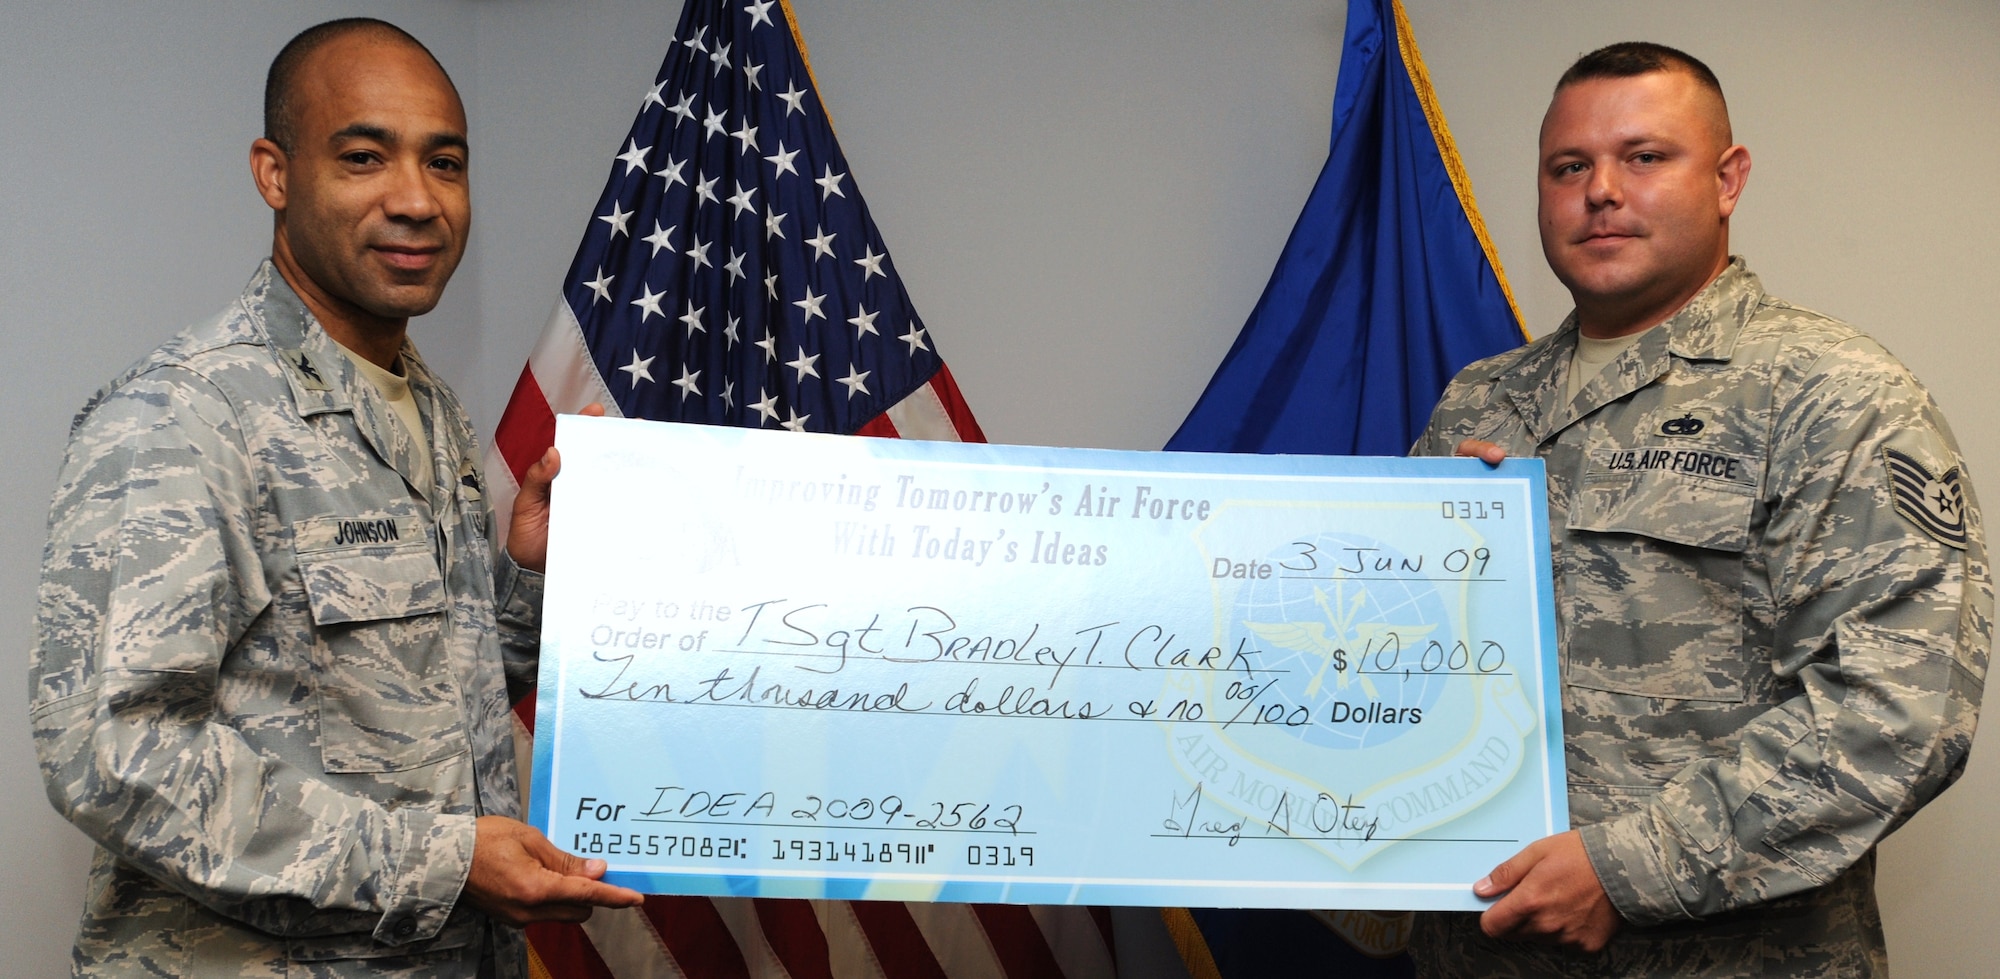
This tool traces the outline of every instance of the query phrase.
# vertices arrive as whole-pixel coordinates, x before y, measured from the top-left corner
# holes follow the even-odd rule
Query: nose
[[[420,158],[400,162],[392,168],[391,185],[384,199],[384,210],[391,219],[413,223],[422,223],[432,220],[443,213],[443,206]]]
[[[1589,172],[1589,179],[1585,189],[1587,205],[1593,210],[1622,205],[1622,186],[1616,166],[1598,165],[1592,167]]]

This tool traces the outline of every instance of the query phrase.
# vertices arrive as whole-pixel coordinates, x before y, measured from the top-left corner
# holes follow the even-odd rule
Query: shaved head
[[[274,59],[268,71],[264,95],[264,136],[289,154],[296,151],[299,108],[299,81],[302,70],[311,57],[331,42],[356,35],[366,35],[381,40],[408,45],[423,53],[451,83],[442,66],[421,42],[395,25],[374,18],[357,17],[333,20],[306,29],[290,40]]]
[[[1657,72],[1681,73],[1690,77],[1705,97],[1703,103],[1722,146],[1734,143],[1725,97],[1718,78],[1708,66],[1693,56],[1674,48],[1651,42],[1629,41],[1605,46],[1582,56],[1565,71],[1556,85],[1556,94],[1575,84],[1594,79],[1630,78]]]

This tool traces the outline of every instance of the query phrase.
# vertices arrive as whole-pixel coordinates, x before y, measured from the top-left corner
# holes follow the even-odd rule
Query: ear
[[[1751,168],[1750,152],[1743,145],[1733,145],[1724,151],[1718,162],[1719,213],[1724,222],[1730,217],[1747,183]]]
[[[275,212],[283,212],[287,206],[286,182],[289,159],[285,151],[269,138],[259,138],[253,142],[250,151],[250,167],[253,180],[261,197]]]

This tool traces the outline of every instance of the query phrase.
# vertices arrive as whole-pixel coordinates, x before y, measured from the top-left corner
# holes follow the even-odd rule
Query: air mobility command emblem
[[[1964,490],[1959,469],[1955,466],[1940,476],[1915,459],[1893,449],[1883,448],[1883,456],[1890,478],[1890,485],[1896,511],[1927,534],[1944,544],[1960,549],[1967,548],[1967,533]]]

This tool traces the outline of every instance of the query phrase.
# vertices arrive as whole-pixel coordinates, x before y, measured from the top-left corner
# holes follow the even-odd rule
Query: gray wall
[[[1322,160],[1344,11],[1338,0],[796,0],[827,105],[896,263],[986,430],[996,441],[1154,448],[1176,427],[1251,308]],[[325,2],[40,3],[0,0],[0,128],[8,153],[0,206],[0,410],[7,419],[0,530],[0,636],[12,637],[11,670],[23,669],[46,503],[70,414],[92,389],[176,326],[214,311],[240,284],[267,244],[268,220],[245,168],[264,65],[286,37],[311,22],[353,12],[387,16],[426,39],[457,78],[472,113],[477,220],[472,250],[442,308],[416,325],[418,339],[490,430],[543,320],[621,137],[662,54],[679,6],[642,0]],[[1864,325],[1908,361],[1943,403],[1988,496],[2000,495],[2000,434],[1989,384],[1999,373],[2000,193],[1985,175],[2000,151],[2000,6],[1981,0],[1921,4],[1405,0],[1510,278],[1536,334],[1552,328],[1568,304],[1541,260],[1533,226],[1533,137],[1554,76],[1580,51],[1637,36],[1689,48],[1719,71],[1755,165],[1735,241],[1776,293]],[[2000,956],[2000,858],[1978,816],[2000,807],[2000,765],[1983,749],[1964,782],[1885,845],[1883,888],[1891,947],[1902,975],[1983,975]],[[0,848],[0,959],[13,976],[59,975],[79,901],[87,847],[42,801],[17,680],[1,687],[0,806],[12,845]]]

